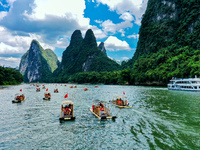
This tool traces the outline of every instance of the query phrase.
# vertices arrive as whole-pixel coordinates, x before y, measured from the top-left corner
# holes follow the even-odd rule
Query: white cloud
[[[2,20],[7,14],[7,12],[3,11],[1,11],[0,14],[0,20]]]
[[[18,67],[20,62],[20,58],[6,57],[0,57],[0,66],[11,67],[16,68],[14,67]]]
[[[17,36],[19,35],[14,36],[6,29],[5,28],[0,26],[0,54],[9,53],[9,54],[14,53],[24,53],[25,51],[25,49],[23,48],[27,47],[27,38],[26,41],[23,37]]]
[[[101,3],[108,6],[111,11],[115,11],[115,9],[118,14],[123,14],[128,12],[130,14],[134,16],[135,18],[134,22],[139,25],[141,25],[141,20],[142,16],[144,13],[145,12],[148,0],[97,0],[97,2]]]
[[[130,28],[134,25],[129,21],[125,21],[118,24],[114,24],[111,20],[107,20],[105,21],[101,24],[103,32],[104,31],[107,35],[108,33],[115,34],[116,32],[120,32],[122,33],[122,37],[123,35],[125,32],[124,33],[124,28],[126,28],[130,27]]]
[[[101,23],[104,21],[98,20],[94,20],[95,22],[100,24]]]
[[[0,42],[0,54],[3,53],[19,53],[19,49],[16,47],[11,46],[6,44],[2,42]]]
[[[5,5],[0,1],[0,5],[3,7],[7,7],[9,6]]]
[[[6,0],[9,4],[11,7],[13,4],[16,0]]]
[[[108,33],[107,32],[115,33],[116,31],[116,26],[111,20],[107,20],[103,22],[101,26],[103,27],[104,32]]]
[[[124,19],[122,20],[130,21],[134,20],[133,16],[129,13],[128,12],[124,12],[119,18]]]
[[[90,21],[89,18],[84,18],[84,9],[86,8],[84,0],[75,0],[71,1],[67,0],[66,1],[60,0],[35,0],[34,5],[32,5],[33,13],[30,15],[25,12],[25,15],[31,20],[46,20],[48,16],[55,16],[60,17],[64,19],[71,20],[77,20],[80,26],[88,26]]]
[[[28,47],[33,39],[37,39],[44,48],[44,49],[49,48],[53,50],[57,47],[59,48],[63,48],[67,46],[69,42],[68,40],[65,40],[70,38],[72,32],[77,29],[84,30],[91,28],[89,24],[90,20],[89,18],[84,18],[84,9],[86,8],[84,0],[62,1],[64,0],[36,0],[32,1],[22,0],[8,0],[10,8],[8,12],[0,12],[0,21],[1,19],[0,25],[4,26],[6,30],[6,34],[0,33],[0,35],[5,35],[5,38],[6,39],[2,39],[4,36],[0,36],[0,41],[7,45],[11,46],[16,47],[10,40],[11,39],[16,42],[16,38],[17,39],[22,39],[23,48],[21,48],[21,51]],[[60,37],[65,37],[62,41]],[[101,32],[97,30],[98,33]],[[105,37],[105,33],[103,36]]]
[[[120,32],[122,37],[126,36],[125,35],[125,33],[124,29],[119,29],[119,33]]]
[[[115,59],[109,56],[107,57],[111,59],[111,60],[115,60]]]
[[[24,36],[14,35],[9,31],[5,28],[0,26],[0,54],[6,54],[4,53],[11,54],[17,54],[15,53],[21,54],[25,53],[29,48],[32,40],[35,39],[39,42],[44,49],[49,48],[53,50],[54,50],[54,47],[47,44],[42,40],[41,36],[34,34],[29,33],[28,36]]]
[[[96,26],[90,26],[90,19],[84,17],[84,10],[86,9],[85,0],[72,0],[74,1],[66,0],[33,0],[29,1],[25,0],[6,0],[8,3],[6,7],[8,6],[9,12],[0,11],[0,54],[2,57],[6,53],[14,57],[16,53],[18,57],[23,54],[29,49],[31,41],[35,39],[39,42],[44,49],[49,48],[53,50],[56,47],[61,48],[65,48],[68,46],[70,37],[74,30],[79,29],[84,33],[88,28],[92,29],[97,39],[102,39],[108,37],[108,35],[113,35],[106,40],[105,47],[107,43],[107,50],[132,50],[126,41],[122,41],[113,36],[116,33],[120,33],[122,37],[125,36],[125,29],[133,27],[133,20],[138,24],[140,24],[141,17],[146,7],[145,7],[147,0],[89,0],[93,2],[98,2],[107,5],[111,11],[116,11],[120,16],[123,21],[120,23],[115,24],[110,20],[103,21],[99,20],[95,20],[96,23],[99,23],[102,28],[101,30]],[[134,34],[128,37],[130,38],[134,38]]]
[[[107,37],[107,35],[100,29],[95,26],[92,26],[91,29],[92,29],[94,34],[97,40],[98,39],[102,39]]]
[[[127,57],[122,57],[123,60],[131,59]]]
[[[118,39],[118,38],[113,36],[109,36],[107,40],[104,42],[106,49],[107,50],[112,51],[127,50],[131,50],[130,46],[129,45],[126,41],[122,41]]]
[[[127,36],[129,38],[139,39],[139,34],[135,34]]]
[[[69,45],[69,41],[67,37],[65,35],[65,37],[58,39],[55,45],[55,47],[64,48],[65,48]]]

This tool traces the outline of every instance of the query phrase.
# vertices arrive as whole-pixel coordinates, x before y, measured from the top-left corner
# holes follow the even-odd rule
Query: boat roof
[[[44,94],[47,94],[51,92],[49,92],[44,92]]]
[[[73,104],[73,102],[69,100],[65,101],[64,102],[63,100],[62,105],[67,104]]]
[[[172,79],[169,81],[200,81],[200,78],[174,78],[176,79]]]
[[[116,95],[113,97],[120,98],[128,98],[126,96],[120,95]]]
[[[17,93],[14,95],[24,95],[24,93]]]

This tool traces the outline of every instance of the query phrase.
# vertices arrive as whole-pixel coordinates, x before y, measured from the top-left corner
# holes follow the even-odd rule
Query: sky
[[[23,54],[27,52],[33,39],[36,39],[44,49],[51,48],[61,61],[63,51],[69,46],[72,33],[76,30],[80,30],[84,38],[87,29],[92,29],[96,38],[98,44],[103,41],[109,58],[121,61],[132,58],[136,49],[137,43],[139,36],[138,32],[141,25],[141,20],[146,8],[148,0],[0,0],[0,65],[7,67],[19,67],[20,60]]]

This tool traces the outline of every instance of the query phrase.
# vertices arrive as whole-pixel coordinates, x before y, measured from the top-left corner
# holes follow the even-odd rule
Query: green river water
[[[70,83],[65,86],[57,83],[58,93],[53,93],[56,84],[44,84],[52,94],[52,99],[48,101],[43,100],[44,88],[40,92],[36,92],[36,87],[27,84],[16,86],[10,86],[0,90],[0,149],[62,149],[114,149],[112,150],[121,149],[150,150],[153,149],[173,150],[181,149],[195,150],[200,149],[200,92],[171,91],[166,88],[154,87],[132,86],[106,85],[101,85],[97,88],[93,85],[87,85],[89,91],[84,91],[85,85],[77,85],[77,88],[70,88]],[[96,99],[107,101],[111,100],[114,95],[123,95],[123,90],[128,98],[128,102],[134,107],[127,109],[120,109],[116,106],[110,105],[111,113],[117,116],[116,120],[101,121],[90,112],[88,108],[92,106],[92,101]],[[74,102],[74,113],[76,117],[75,121],[59,122],[62,101],[66,100],[64,97],[67,92],[69,96],[67,99]],[[12,103],[14,96],[21,88],[27,99],[20,104]]]

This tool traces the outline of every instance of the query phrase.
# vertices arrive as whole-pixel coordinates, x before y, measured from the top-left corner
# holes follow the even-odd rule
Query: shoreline
[[[8,88],[9,86],[13,86],[22,85],[22,83],[14,85],[0,85],[0,89]]]

